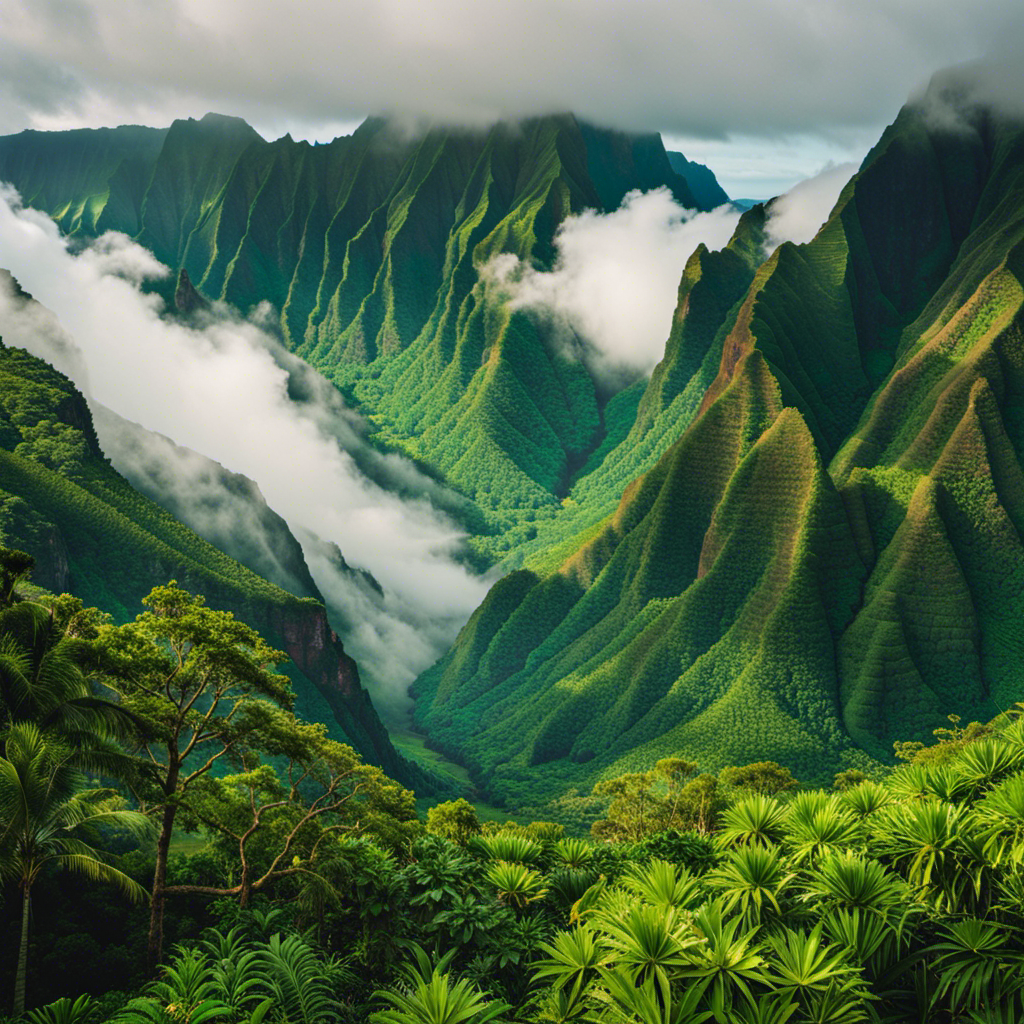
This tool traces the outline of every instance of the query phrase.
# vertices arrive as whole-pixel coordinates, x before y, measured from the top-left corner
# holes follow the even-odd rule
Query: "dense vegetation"
[[[270,664],[282,656],[247,627],[170,583],[149,595],[144,613],[120,627],[69,597],[24,600],[31,558],[3,549],[0,553],[0,871],[6,881],[1,976],[30,1024],[150,1024],[172,1022],[435,1024],[500,1020],[666,1024],[858,1024],[863,1021],[1009,1023],[1023,1014],[1024,717],[1017,708],[987,725],[942,727],[936,744],[897,743],[904,765],[871,778],[855,770],[838,775],[830,791],[806,789],[774,761],[729,768],[712,777],[679,757],[597,785],[592,798],[604,809],[590,839],[568,836],[560,823],[481,825],[465,800],[437,805],[419,822],[411,794],[290,713],[287,681]],[[204,840],[197,853],[166,856],[174,816]],[[131,911],[108,885],[150,905],[150,914]],[[60,889],[66,871],[83,873],[86,885]]]
[[[952,705],[985,720],[1024,696],[1019,625],[1024,614],[1024,432],[1024,265],[1024,133],[1019,122],[978,108],[961,108],[955,132],[926,114],[935,104],[960,102],[949,81],[939,78],[925,106],[906,107],[868,157],[815,239],[806,245],[783,244],[759,264],[768,209],[752,208],[723,253],[696,252],[686,268],[667,354],[642,395],[623,391],[621,438],[576,480],[560,514],[508,560],[522,567],[497,583],[446,656],[415,683],[417,721],[435,742],[485,780],[491,795],[519,807],[677,753],[713,768],[768,755],[810,782],[889,759],[893,739],[926,736]]]

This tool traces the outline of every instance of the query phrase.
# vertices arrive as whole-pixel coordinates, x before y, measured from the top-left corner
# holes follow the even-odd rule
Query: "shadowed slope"
[[[139,612],[141,599],[152,587],[175,577],[182,586],[205,596],[210,605],[232,611],[289,654],[293,662],[286,667],[297,694],[296,711],[309,721],[324,721],[334,737],[354,746],[366,759],[385,768],[393,777],[429,790],[431,782],[398,755],[360,682],[358,669],[329,626],[322,602],[300,599],[255,574],[207,542],[132,487],[113,470],[100,449],[85,400],[65,376],[24,351],[0,346],[0,539],[4,545],[23,549],[37,558],[37,582],[57,592],[68,591],[124,622]]]

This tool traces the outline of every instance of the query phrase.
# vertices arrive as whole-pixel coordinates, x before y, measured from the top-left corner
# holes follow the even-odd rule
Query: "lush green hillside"
[[[577,466],[605,434],[597,389],[585,367],[549,344],[526,314],[510,315],[488,300],[477,270],[492,256],[506,251],[542,264],[552,261],[554,230],[568,214],[588,208],[614,210],[629,190],[668,186],[684,206],[708,208],[673,170],[658,135],[633,136],[594,128],[566,114],[474,132],[438,128],[412,138],[383,120],[369,119],[352,135],[318,147],[284,138],[268,144],[239,120],[210,115],[199,121],[177,121],[161,136],[146,136],[145,154],[132,150],[134,128],[101,135],[24,133],[0,140],[0,180],[10,180],[32,204],[56,215],[89,199],[94,216],[61,220],[66,229],[87,235],[112,227],[135,237],[174,269],[184,268],[200,294],[246,309],[265,300],[276,306],[286,344],[337,383],[377,426],[380,442],[417,458],[478,503],[493,535],[480,544],[493,557],[524,536],[532,520],[555,513],[571,466]],[[82,180],[43,173],[32,155],[40,147],[58,148],[65,162],[87,168]],[[141,160],[148,168],[141,194],[134,169]],[[114,141],[130,153],[117,164]]]
[[[140,600],[154,585],[175,577],[183,587],[205,595],[210,605],[228,609],[257,628],[293,659],[289,669],[297,695],[297,711],[309,720],[327,722],[336,737],[354,745],[369,760],[429,791],[424,775],[397,755],[359,679],[358,669],[329,627],[322,602],[296,597],[239,564],[134,489],[113,470],[100,448],[86,401],[66,377],[24,350],[0,346],[0,536],[3,544],[26,550],[37,559],[35,581],[56,592],[69,591],[125,621],[140,612]]]
[[[446,657],[416,682],[417,720],[439,747],[467,763],[494,796],[522,804],[674,753],[712,768],[771,755],[808,780],[888,755],[894,737],[924,736],[953,710],[984,719],[1024,695],[1019,627],[1024,599],[1024,434],[1021,255],[1024,232],[1024,133],[1019,125],[970,109],[952,132],[917,108],[907,108],[883,136],[813,242],[765,253],[770,204],[749,209],[723,252],[695,251],[686,266],[663,360],[652,375],[605,400],[584,366],[550,343],[535,318],[502,305],[478,270],[503,251],[545,266],[559,222],[581,208],[613,209],[629,188],[668,184],[686,206],[695,200],[657,139],[600,131],[564,115],[475,133],[434,130],[410,139],[378,119],[328,146],[264,141],[233,118],[178,122],[151,149],[145,187],[132,193],[120,166],[99,186],[114,160],[111,141],[75,134],[83,178],[35,170],[24,135],[0,141],[0,177],[11,177],[31,201],[62,216],[91,194],[95,216],[64,222],[80,234],[120,225],[187,276],[206,298],[275,303],[287,345],[335,382],[374,424],[379,444],[407,453],[476,503],[475,544],[514,571],[497,584]],[[940,102],[947,85],[938,81],[928,101]]]
[[[692,757],[708,768],[747,761],[765,751],[810,779],[890,753],[894,738],[926,735],[952,710],[983,719],[1024,696],[1024,545],[1024,377],[1024,128],[979,110],[966,110],[959,130],[942,129],[918,108],[906,108],[874,148],[817,238],[807,245],[785,244],[757,268],[765,211],[757,206],[746,215],[730,247],[719,254],[696,252],[688,265],[666,357],[643,393],[621,394],[623,441],[595,458],[576,482],[562,520],[519,551],[524,567],[497,584],[447,656],[416,683],[417,717],[433,739],[489,781],[491,792],[517,802],[673,755]],[[614,480],[635,470],[645,474],[627,486],[613,515],[605,515]]]

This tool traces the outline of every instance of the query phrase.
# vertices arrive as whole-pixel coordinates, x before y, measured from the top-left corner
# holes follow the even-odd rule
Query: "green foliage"
[[[472,852],[479,857],[491,860],[521,863],[527,865],[534,865],[540,858],[543,851],[542,845],[527,836],[508,832],[499,832],[492,834],[473,837],[470,841]]]
[[[735,803],[722,813],[720,839],[723,844],[759,842],[763,844],[778,842],[785,833],[784,825],[790,809],[769,796],[756,793]]]
[[[31,1024],[93,1024],[96,1018],[97,1009],[91,996],[85,994],[73,1000],[65,997],[43,1007],[28,1011],[24,1018]]]
[[[450,973],[445,973],[437,966],[428,974],[422,961],[420,972],[410,972],[410,987],[405,991],[397,989],[383,990],[375,993],[378,998],[391,1004],[389,1008],[375,1012],[369,1019],[376,1024],[486,1024],[505,1013],[511,1007],[499,1001],[488,1001],[477,989],[464,979],[453,980]]]
[[[499,902],[521,911],[536,900],[543,899],[547,892],[541,874],[523,864],[501,860],[497,860],[488,866],[485,875],[486,882],[493,887]]]
[[[742,767],[724,767],[719,774],[719,778],[722,783],[741,789],[749,790],[762,795],[774,795],[794,789],[799,785],[788,768],[771,761],[755,762]]]
[[[429,833],[463,844],[480,831],[480,825],[475,808],[464,797],[459,799],[438,804],[428,809],[426,828]]]

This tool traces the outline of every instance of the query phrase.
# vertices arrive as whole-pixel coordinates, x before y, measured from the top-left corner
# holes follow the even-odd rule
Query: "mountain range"
[[[558,225],[585,208],[613,212],[631,189],[667,188],[682,205],[705,210],[726,200],[706,170],[664,150],[659,138],[600,130],[567,115],[475,132],[437,128],[413,136],[380,119],[327,146],[262,139],[240,120],[212,116],[159,130],[137,127],[0,138],[0,176],[75,237],[123,230],[179,272],[200,301],[273,305],[284,345],[325,375],[370,423],[380,449],[401,452],[465,499],[457,506],[479,566],[498,565],[504,573],[441,660],[413,684],[415,722],[432,744],[465,765],[492,799],[519,806],[676,754],[710,769],[772,757],[807,782],[890,759],[894,739],[924,738],[951,713],[983,720],[1024,697],[1024,472],[1024,125],[967,99],[955,75],[945,74],[900,114],[871,151],[812,242],[773,244],[771,204],[750,207],[721,251],[698,247],[684,269],[663,358],[650,376],[610,386],[550,335],[543,319],[492,294],[481,268],[504,252],[543,270],[555,264]],[[3,536],[44,552],[57,511],[24,485],[6,468],[0,486],[25,501],[23,524],[8,515]],[[97,565],[73,547],[67,545],[72,581],[92,603],[120,601]],[[25,440],[24,425],[5,455],[12,467]],[[80,421],[90,458],[102,459]],[[270,604],[296,601],[275,588]]]

